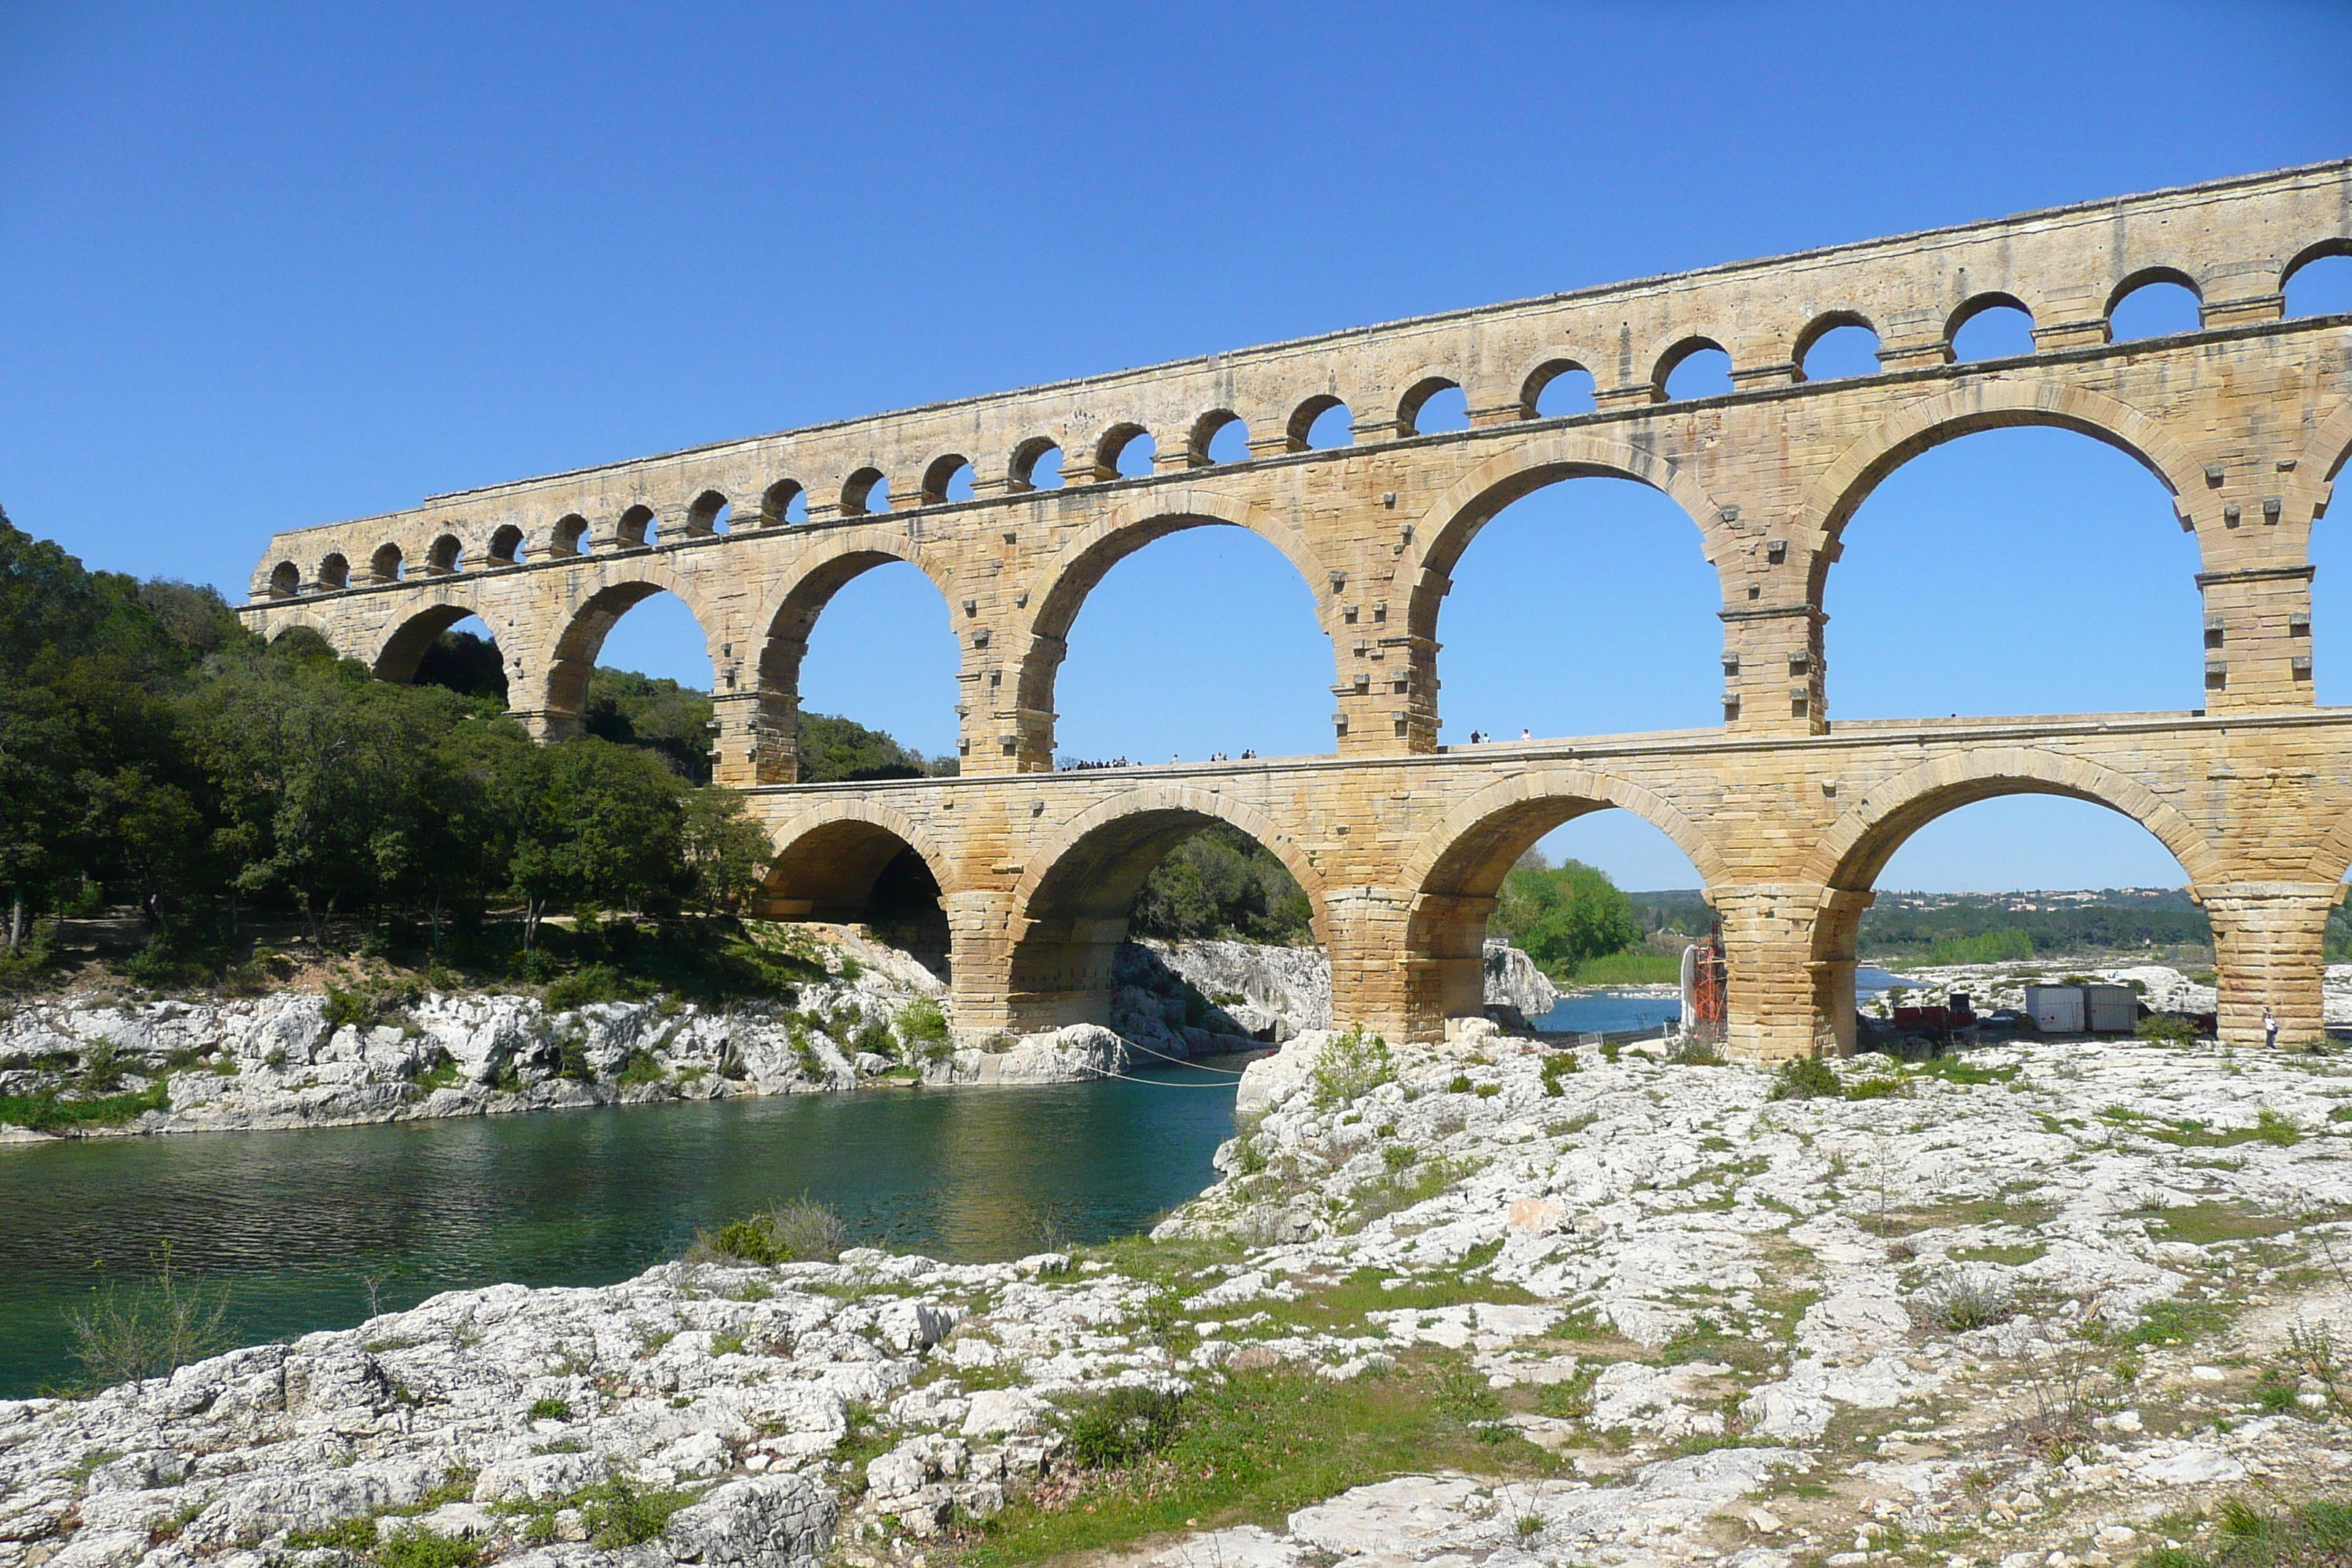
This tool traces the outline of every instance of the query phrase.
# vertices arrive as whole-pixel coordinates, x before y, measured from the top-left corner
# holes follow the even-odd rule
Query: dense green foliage
[[[1129,923],[1131,934],[1166,938],[1219,937],[1288,944],[1309,942],[1311,906],[1307,897],[1278,858],[1240,829],[1216,822],[1181,844],[1150,873],[1136,898]]]
[[[1506,876],[1489,928],[1491,933],[1508,938],[1556,980],[1569,980],[1580,964],[1632,948],[1643,935],[1629,899],[1601,870],[1573,859],[1553,868],[1532,851]]]
[[[954,774],[959,767],[954,758],[928,759],[920,752],[903,746],[887,733],[866,728],[846,719],[814,713],[803,713],[799,719],[798,749],[801,779],[804,782],[849,782]]]
[[[241,910],[296,913],[317,936],[333,916],[407,917],[429,928],[436,953],[452,922],[477,930],[490,904],[521,904],[525,949],[550,909],[733,911],[751,893],[770,850],[732,793],[698,788],[666,763],[659,745],[678,731],[650,722],[651,745],[592,739],[537,747],[491,699],[439,686],[387,684],[302,631],[263,647],[209,591],[89,572],[57,548],[0,521],[0,896],[6,899],[7,973],[20,973],[41,961],[31,918],[135,895],[152,929],[149,979],[176,978],[183,959],[217,955],[236,937]],[[471,657],[462,640],[442,645],[444,668],[464,670]],[[649,700],[647,712],[668,713],[683,703]],[[624,692],[665,685],[623,677]]]

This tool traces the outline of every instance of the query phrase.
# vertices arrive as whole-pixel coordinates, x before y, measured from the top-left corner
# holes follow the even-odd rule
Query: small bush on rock
[[[930,998],[920,998],[905,1009],[897,1021],[897,1029],[908,1058],[929,1061],[939,1060],[952,1053],[952,1040],[948,1022],[939,1004]]]
[[[1949,1275],[1923,1293],[1922,1303],[1934,1323],[1949,1332],[1962,1332],[1992,1326],[2008,1321],[2015,1311],[2007,1291],[1996,1279],[1972,1272]]]
[[[1181,1394],[1138,1384],[1114,1388],[1074,1406],[1068,1415],[1064,1452],[1080,1467],[1090,1469],[1121,1468],[1160,1450],[1177,1435],[1182,1413]]]
[[[1790,1058],[1776,1072],[1769,1098],[1774,1100],[1840,1097],[1844,1089],[1834,1069],[1822,1057],[1808,1056]]]
[[[806,1195],[724,1225],[716,1233],[699,1232],[688,1258],[692,1261],[737,1261],[772,1265],[794,1261],[836,1262],[846,1241],[846,1227],[837,1214]]]
[[[128,1382],[135,1384],[228,1349],[232,1340],[226,1326],[226,1290],[185,1284],[173,1274],[168,1247],[163,1251],[159,1276],[152,1285],[108,1285],[94,1289],[88,1310],[68,1310],[66,1315],[76,1358],[82,1363],[92,1387],[102,1388]]]
[[[608,1551],[647,1542],[663,1532],[672,1515],[693,1500],[692,1494],[685,1491],[645,1488],[616,1475],[581,1493],[577,1500],[591,1545]]]
[[[1312,1076],[1315,1106],[1326,1109],[1357,1100],[1396,1078],[1394,1061],[1382,1036],[1367,1035],[1360,1024],[1328,1040],[1318,1058]]]
[[[2158,1014],[2138,1021],[2136,1031],[2137,1038],[2154,1043],[2185,1047],[2193,1043],[2196,1037],[2194,1026],[2190,1020],[2178,1014]]]

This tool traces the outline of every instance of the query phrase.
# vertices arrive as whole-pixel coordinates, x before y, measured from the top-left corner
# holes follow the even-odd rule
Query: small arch
[[[2323,240],[2301,251],[2284,271],[2281,286],[2285,317],[2352,314],[2352,237],[2337,237]]]
[[[2110,342],[2193,332],[2201,327],[2201,295],[2194,280],[2181,269],[2163,265],[2142,268],[2125,279],[2111,294],[2103,311],[2108,322]]]
[[[371,579],[378,584],[400,581],[404,574],[404,556],[398,545],[389,542],[377,548],[371,559]]]
[[[1863,315],[1848,310],[1826,312],[1809,325],[1797,340],[1793,354],[1797,382],[1822,381],[1877,374],[1881,368],[1875,357],[1879,341],[1874,326]]]
[[[849,517],[887,514],[891,509],[890,490],[887,478],[878,468],[869,466],[857,469],[845,484],[841,505],[842,515]]]
[[[341,552],[331,552],[321,561],[317,582],[321,588],[339,591],[347,588],[349,581],[349,564],[346,557]]]
[[[1345,402],[1331,394],[1318,394],[1302,402],[1289,418],[1286,429],[1287,448],[1292,451],[1330,449],[1353,445],[1351,416]]]
[[[1114,424],[1105,434],[1097,447],[1097,474],[1102,477],[1145,477],[1150,473],[1157,446],[1144,426],[1131,423]]]
[[[960,453],[951,453],[936,458],[925,470],[917,504],[925,506],[971,499],[972,492],[973,468],[969,458]]]
[[[723,493],[711,489],[701,493],[689,507],[687,516],[687,531],[691,538],[727,533],[729,519],[731,515],[731,503]]]
[[[1194,423],[1188,440],[1187,451],[1190,466],[1200,467],[1249,461],[1247,426],[1237,414],[1223,408],[1210,411]]]
[[[550,554],[561,557],[579,556],[587,552],[589,526],[584,517],[577,513],[570,513],[560,519],[553,527],[550,538]]]
[[[1955,310],[1947,322],[1946,336],[1947,348],[1955,361],[2012,357],[2032,353],[2032,312],[2017,296],[2004,292],[1989,292],[1972,297]]]
[[[1669,348],[1658,362],[1652,379],[1660,400],[1671,401],[1726,395],[1732,390],[1730,354],[1712,338],[1696,335],[1685,338]]]
[[[630,507],[622,514],[616,526],[615,535],[619,547],[625,549],[650,547],[656,541],[656,515],[650,507],[641,503]]]
[[[278,563],[272,571],[269,581],[269,595],[275,598],[287,598],[296,596],[300,591],[300,575],[299,567],[292,561],[285,561]]]
[[[1024,441],[1014,449],[1008,470],[1009,487],[1015,492],[1064,488],[1063,456],[1060,446],[1049,437],[1038,437]]]
[[[443,534],[434,541],[428,551],[427,570],[436,574],[451,574],[460,571],[463,559],[463,543],[455,534]]]
[[[1429,376],[1414,384],[1405,394],[1400,402],[1397,413],[1398,433],[1401,437],[1409,437],[1439,429],[1467,427],[1466,411],[1459,426],[1431,425],[1424,426],[1423,418],[1433,399],[1446,392],[1461,393],[1459,382],[1444,376]]]
[[[803,486],[795,479],[782,479],[770,485],[762,493],[760,519],[761,527],[784,526],[807,521],[807,497]]]
[[[1526,418],[1560,417],[1597,411],[1597,392],[1594,375],[1587,367],[1573,359],[1555,358],[1538,366],[1522,385],[1521,400]]]
[[[525,540],[522,529],[511,524],[499,527],[493,534],[488,552],[489,561],[496,565],[509,565],[518,563],[523,559]]]

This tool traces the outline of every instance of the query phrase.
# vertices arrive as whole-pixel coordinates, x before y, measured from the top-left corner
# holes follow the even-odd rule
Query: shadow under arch
[[[2104,806],[2137,822],[2158,840],[2182,868],[2192,888],[2227,880],[2226,866],[2218,851],[2185,816],[2137,780],[2088,761],[2024,746],[1964,752],[1923,764],[1870,787],[1857,805],[1830,826],[1803,867],[1800,880],[1826,889],[1812,929],[1811,961],[1817,1037],[1841,1051],[1851,1052],[1854,1042],[1854,974],[1860,922],[1888,860],[1921,828],[1953,811],[1993,798],[2024,795],[2057,795]]]
[[[1311,927],[1318,942],[1328,940],[1323,875],[1293,834],[1265,814],[1204,785],[1171,781],[1129,790],[1080,813],[1035,852],[1011,898],[1008,1025],[1018,1035],[1082,1022],[1107,1023],[1113,987],[1112,957],[1127,935],[1129,910],[1150,872],[1183,842],[1212,823],[1223,822],[1246,834],[1279,859],[1308,897]]]
[[[1906,407],[1853,442],[1809,488],[1801,514],[1811,533],[1812,578],[1810,590],[1817,605],[1842,531],[1879,484],[1902,465],[1927,450],[1983,430],[2030,426],[2054,427],[2090,437],[2131,457],[2152,473],[2180,508],[2201,490],[2201,470],[2183,446],[2151,417],[2117,399],[2083,389],[1998,380],[1969,383]]]
[[[468,618],[481,618],[508,664],[515,663],[517,650],[509,627],[496,623],[468,595],[452,594],[415,609],[384,636],[367,658],[377,679],[401,684],[412,684],[425,653],[442,633]]]
[[[1504,879],[1523,854],[1561,825],[1591,813],[1621,807],[1661,830],[1689,859],[1708,889],[1727,879],[1720,852],[1698,824],[1655,793],[1635,783],[1580,768],[1543,768],[1495,783],[1462,802],[1420,837],[1402,865],[1398,885],[1411,901],[1406,924],[1406,1011],[1413,1038],[1438,1037],[1446,1018],[1484,1016],[1484,938]]]
[[[940,595],[940,614],[954,633],[950,592],[954,582],[950,566],[921,545],[911,542],[905,531],[875,525],[829,530],[815,538],[758,611],[754,626],[760,641],[754,691],[788,734],[796,731],[801,677],[811,637],[826,606],[845,586],[870,571],[900,563],[914,566]],[[790,776],[761,782],[793,782]]]
[[[649,557],[614,562],[602,586],[570,610],[554,642],[541,689],[551,739],[572,734],[585,702],[588,680],[610,631],[629,610],[661,593],[671,593],[683,603],[703,633],[715,676],[723,664],[719,640],[712,628],[722,623],[703,602],[698,585]]]
[[[1328,602],[1328,574],[1297,531],[1277,530],[1261,511],[1202,491],[1181,489],[1139,498],[1070,538],[1047,570],[1048,579],[1037,600],[1015,677],[1015,700],[1023,717],[1016,746],[1020,771],[1049,772],[1053,765],[1055,679],[1068,650],[1067,637],[1088,596],[1118,563],[1161,538],[1193,528],[1237,526],[1275,546],[1298,573],[1318,609],[1318,626],[1330,638],[1323,607]],[[1335,682],[1339,678],[1339,650],[1335,642],[1331,648]]]
[[[883,929],[894,944],[911,952],[944,982],[952,976],[951,938],[942,900],[957,884],[954,864],[916,820],[881,802],[853,799],[828,802],[794,816],[772,831],[777,850],[755,908],[764,919],[865,924]]]

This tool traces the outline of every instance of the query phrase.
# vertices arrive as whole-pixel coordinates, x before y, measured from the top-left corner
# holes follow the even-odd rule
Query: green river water
[[[6,1243],[0,1279],[0,1397],[24,1396],[74,1378],[65,1313],[100,1283],[146,1277],[167,1244],[174,1271],[227,1285],[236,1343],[255,1342],[354,1323],[446,1290],[513,1280],[535,1286],[612,1283],[679,1252],[698,1227],[803,1192],[841,1212],[856,1241],[966,1261],[998,1258],[1134,1231],[1212,1182],[1212,1152],[1231,1131],[1234,1060],[1217,1061],[1223,1073],[1192,1067],[1047,1088],[887,1090],[464,1119],[325,1130],[82,1141],[0,1150],[0,1219]]]

